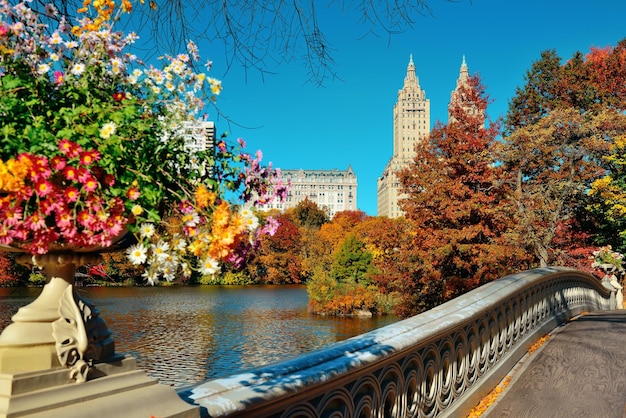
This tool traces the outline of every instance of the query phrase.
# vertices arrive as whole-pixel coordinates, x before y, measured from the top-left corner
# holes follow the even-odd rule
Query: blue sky
[[[268,69],[276,73],[262,75],[257,72],[235,67],[226,72],[222,44],[199,43],[202,56],[215,62],[210,76],[222,79],[224,89],[217,103],[222,116],[213,111],[208,116],[217,123],[218,134],[228,130],[230,139],[245,138],[251,152],[262,149],[265,161],[285,169],[346,169],[350,164],[358,176],[358,208],[371,215],[376,215],[376,182],[392,153],[392,113],[398,90],[402,87],[410,54],[412,54],[420,84],[431,102],[431,124],[446,120],[449,95],[455,84],[464,54],[471,74],[479,72],[494,103],[487,110],[492,119],[503,116],[516,87],[523,83],[523,76],[544,49],[554,49],[565,60],[576,50],[587,52],[591,46],[614,45],[626,36],[626,2],[619,0],[527,0],[520,1],[482,0],[447,2],[443,0],[429,0],[433,16],[417,17],[414,28],[390,37],[381,32],[379,37],[366,34],[367,28],[358,23],[358,13],[344,13],[335,5],[316,4],[320,26],[334,50],[335,69],[341,80],[327,81],[323,87],[307,82],[307,71],[298,61]]]

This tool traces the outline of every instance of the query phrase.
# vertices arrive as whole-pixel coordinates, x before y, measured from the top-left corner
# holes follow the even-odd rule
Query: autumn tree
[[[590,245],[591,232],[596,228],[586,209],[591,203],[588,193],[593,182],[602,176],[607,166],[603,159],[615,138],[623,131],[624,121],[623,108],[624,60],[615,58],[615,51],[595,50],[586,57],[578,51],[569,61],[562,63],[555,51],[544,52],[527,73],[525,85],[517,89],[515,97],[511,100],[505,123],[504,138],[497,151],[504,173],[503,180],[511,192],[509,196],[517,211],[517,233],[521,244],[533,253],[538,264],[544,266],[555,263],[562,263],[580,248]],[[623,41],[619,49],[624,50]]]
[[[261,247],[259,250],[259,254],[250,266],[251,277],[256,281],[260,283],[278,284],[295,283],[300,283],[302,279],[300,254],[301,246],[301,235],[297,225],[286,214],[282,214],[276,217],[280,225],[273,236],[264,236],[261,240]]]
[[[25,283],[28,277],[28,270],[19,267],[15,261],[15,255],[11,253],[0,252],[0,287],[11,287],[20,285]]]
[[[626,253],[626,133],[622,130],[613,135],[609,141],[608,151],[601,162],[606,170],[605,176],[597,179],[592,183],[589,193],[591,201],[589,205],[590,211],[601,219],[597,228],[602,238],[599,244],[611,244],[616,250]],[[622,40],[614,47],[592,49],[587,57],[588,73],[589,78],[603,98],[606,105],[621,111],[626,110],[626,40]]]
[[[309,229],[318,229],[328,221],[328,215],[326,211],[322,209],[314,202],[306,198],[298,203],[295,207],[288,210],[287,213],[298,226]]]
[[[423,141],[416,146],[416,156],[408,168],[398,173],[403,192],[407,197],[399,202],[408,219],[413,220],[416,229],[410,256],[415,262],[415,271],[406,286],[413,294],[413,306],[415,313],[427,309],[480,285],[526,266],[526,253],[512,244],[509,229],[515,221],[499,182],[501,170],[492,152],[499,130],[498,123],[488,123],[486,112],[488,101],[485,89],[478,76],[472,76],[460,89],[456,99],[450,103],[450,123],[436,125],[427,141]]]
[[[356,211],[343,211],[336,213],[331,222],[329,222],[323,225],[320,230],[320,236],[331,245],[330,251],[337,251],[339,247],[343,242],[347,235],[351,233],[356,226],[368,219],[368,215],[364,212],[358,210]]]

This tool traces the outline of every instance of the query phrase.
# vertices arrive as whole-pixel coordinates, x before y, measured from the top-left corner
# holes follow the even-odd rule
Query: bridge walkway
[[[506,388],[482,416],[490,418],[512,417],[545,418],[574,418],[578,417],[593,418],[626,418],[626,310],[616,310],[590,313],[579,317],[554,330],[549,339],[535,352],[524,358],[510,374],[511,378]]]

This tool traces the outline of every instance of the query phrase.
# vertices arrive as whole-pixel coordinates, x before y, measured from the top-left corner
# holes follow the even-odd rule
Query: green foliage
[[[248,273],[244,271],[227,271],[222,273],[213,275],[206,276],[202,276],[199,280],[199,284],[208,285],[245,285],[254,284]]]
[[[341,282],[335,279],[322,267],[318,267],[314,271],[312,279],[307,284],[307,291],[309,295],[311,309],[316,313],[330,315],[352,315],[357,314],[362,311],[386,313],[394,308],[388,305],[394,301],[390,298],[381,298],[379,290],[376,286],[359,283],[352,279],[347,279]],[[380,308],[376,303],[380,301],[385,305]]]
[[[103,258],[105,266],[105,270],[106,276],[100,279],[110,283],[123,283],[132,284],[142,282],[141,275],[143,272],[143,267],[139,267],[132,264],[125,255],[124,253],[120,252],[103,253]]]
[[[29,279],[29,284],[32,286],[44,286],[46,283],[46,276],[39,272],[34,272],[30,274]]]
[[[372,254],[366,250],[365,243],[357,239],[354,234],[348,234],[345,238],[337,253],[334,256],[331,271],[331,276],[336,280],[340,282],[346,282],[350,280],[362,283],[365,281],[367,273],[371,271]]]

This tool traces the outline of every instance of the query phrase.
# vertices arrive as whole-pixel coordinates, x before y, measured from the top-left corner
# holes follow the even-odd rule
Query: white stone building
[[[276,209],[283,211],[294,207],[299,203],[307,198],[316,204],[321,209],[326,211],[331,219],[337,212],[349,210],[357,210],[357,176],[349,165],[346,170],[339,170],[335,169],[329,170],[281,170],[281,176],[284,182],[290,181],[291,186],[286,199],[284,203],[274,202],[264,206],[263,210]]]

